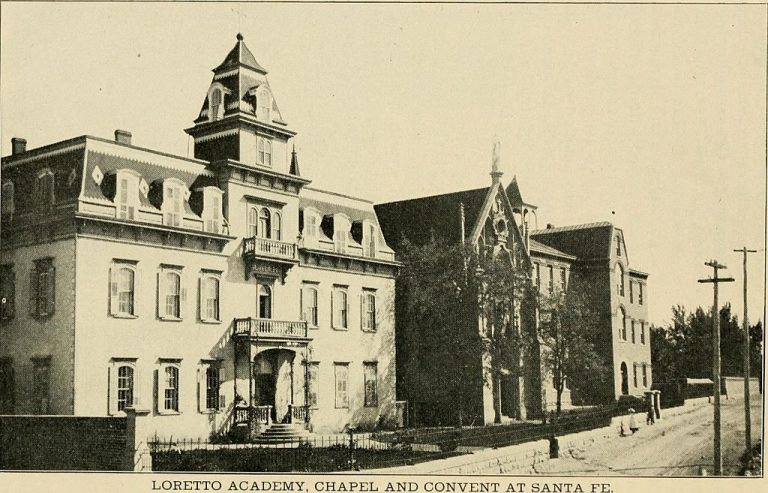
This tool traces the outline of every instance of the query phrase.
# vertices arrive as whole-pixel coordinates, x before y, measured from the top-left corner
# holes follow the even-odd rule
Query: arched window
[[[278,212],[274,212],[272,219],[272,233],[271,238],[275,240],[281,240],[281,228],[282,224],[281,219],[281,214]]]
[[[362,326],[363,330],[374,331],[377,329],[376,311],[376,292],[368,290],[363,292],[362,299],[361,314],[362,312]]]
[[[220,88],[216,88],[211,91],[209,99],[209,121],[215,121],[220,119],[223,117],[224,109],[222,102],[222,92]]]
[[[14,183],[10,181],[7,181],[2,184],[2,188],[0,192],[1,201],[0,208],[3,216],[12,215],[15,209],[14,198]]]
[[[346,330],[348,326],[348,314],[349,310],[348,303],[348,296],[346,290],[341,287],[335,287],[332,296],[333,310],[333,328],[335,329]]]
[[[258,235],[263,238],[270,238],[271,230],[271,215],[269,210],[265,207],[260,210],[259,214]]]
[[[624,275],[624,270],[621,264],[616,264],[615,271],[616,280],[617,284],[617,294],[622,297],[625,295],[625,291],[624,286],[625,288]]]
[[[43,209],[47,209],[53,206],[55,201],[54,188],[54,173],[49,169],[45,169],[38,174],[36,189],[36,203]]]
[[[267,319],[271,318],[272,299],[271,292],[271,288],[266,285],[260,284],[258,288],[258,318]]]
[[[134,369],[130,366],[121,366],[118,368],[117,387],[117,410],[122,411],[127,407],[132,406],[134,400],[133,396],[134,392]]]
[[[627,339],[627,320],[626,313],[623,307],[619,307],[618,314],[620,321],[620,339],[626,341]]]
[[[258,227],[258,209],[255,207],[251,207],[248,209],[247,226],[247,237],[253,237],[257,235]]]
[[[165,305],[165,316],[176,318],[181,318],[181,277],[179,273],[175,272],[165,272],[164,277]]]
[[[178,412],[179,408],[179,369],[175,366],[166,366],[164,372],[164,404],[163,409],[166,411]]]

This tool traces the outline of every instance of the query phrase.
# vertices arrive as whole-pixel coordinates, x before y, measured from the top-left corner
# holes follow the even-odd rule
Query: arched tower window
[[[619,307],[618,313],[620,325],[620,336],[621,340],[626,341],[627,339],[627,321],[626,312],[623,307]]]
[[[209,98],[209,120],[212,121],[220,120],[223,116],[224,113],[223,98],[222,90],[218,88],[214,88],[211,92]]]

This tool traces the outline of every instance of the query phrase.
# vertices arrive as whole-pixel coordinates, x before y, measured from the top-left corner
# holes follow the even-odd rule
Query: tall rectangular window
[[[54,181],[54,173],[49,169],[45,169],[38,174],[35,192],[36,196],[36,202],[41,209],[47,210],[51,208],[55,202]]]
[[[162,410],[170,412],[179,412],[179,368],[176,366],[164,366],[162,373],[163,377],[163,405]]]
[[[165,197],[163,203],[163,207],[165,211],[165,225],[177,227],[181,226],[182,206],[182,202],[184,198],[182,195],[182,189],[176,186],[166,185],[165,192]]]
[[[36,414],[50,414],[50,356],[43,358],[33,358],[33,387],[32,391],[33,411]]]
[[[565,293],[567,289],[567,275],[565,267],[561,267],[560,270],[560,289],[562,293]]]
[[[55,268],[53,265],[53,258],[36,259],[34,268],[30,272],[29,298],[30,306],[30,315],[36,318],[41,318],[53,316],[55,309]]]
[[[158,314],[161,319],[177,320],[183,318],[183,308],[186,295],[186,291],[183,285],[183,279],[181,271],[182,267],[178,266],[163,265],[158,275],[158,292],[159,296],[158,303]]]
[[[633,344],[636,343],[636,324],[635,320],[632,320],[631,323],[631,341]]]
[[[117,200],[118,204],[118,219],[124,219],[133,220],[135,216],[135,205],[137,194],[136,182],[134,182],[135,178],[131,177],[131,179],[124,176],[119,179],[118,184]]]
[[[362,318],[362,326],[363,330],[374,331],[377,329],[376,311],[376,293],[372,290],[364,290],[362,294],[361,312]]]
[[[314,409],[318,407],[319,403],[319,362],[309,362],[307,369],[308,375],[307,404]]]
[[[553,266],[548,266],[548,292],[551,297],[554,293],[554,271]]]
[[[648,378],[647,365],[643,362],[642,369],[642,373],[643,387],[648,387]]]
[[[630,280],[629,285],[629,293],[630,303],[634,303],[634,282]]]
[[[346,330],[348,327],[348,313],[349,309],[348,304],[348,295],[345,287],[334,287],[332,298],[333,310],[333,329]]]
[[[219,408],[220,382],[220,368],[212,365],[207,367],[206,372],[206,385],[205,389],[206,403],[206,409],[211,410],[215,410]]]
[[[378,406],[377,381],[377,362],[366,362],[364,365],[364,405],[367,407],[374,407]]]
[[[537,291],[541,291],[541,281],[540,264],[536,263],[535,266],[535,273],[536,285]]]
[[[348,363],[335,363],[334,366],[335,388],[335,408],[348,408],[349,406],[348,384],[349,368]]]
[[[636,362],[633,366],[633,383],[635,388],[639,387],[638,386],[638,365]]]
[[[8,320],[14,318],[15,308],[15,273],[11,264],[7,264],[0,266],[0,320]]]
[[[302,320],[306,321],[309,327],[318,327],[318,288],[314,285],[304,285],[302,288],[301,298],[302,306]]]
[[[646,322],[642,321],[640,323],[640,343],[644,345],[645,343],[645,323]]]
[[[221,284],[218,275],[210,273],[204,273],[200,280],[200,298],[201,302],[200,311],[200,317],[202,321],[211,322],[215,322],[220,321],[220,288]]]
[[[217,233],[220,231],[221,217],[221,199],[218,195],[213,195],[208,198],[207,214],[206,227],[207,232]]]
[[[638,283],[638,303],[641,305],[643,305],[643,286],[645,286],[641,283]]]

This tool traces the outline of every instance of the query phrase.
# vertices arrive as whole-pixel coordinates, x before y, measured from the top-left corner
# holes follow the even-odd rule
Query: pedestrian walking
[[[651,425],[655,424],[655,411],[653,402],[651,401],[648,406],[647,416],[646,423],[647,425]]]
[[[628,410],[630,414],[629,419],[629,428],[633,435],[635,433],[639,430],[639,427],[636,420],[635,411],[633,408],[629,408],[629,410]]]

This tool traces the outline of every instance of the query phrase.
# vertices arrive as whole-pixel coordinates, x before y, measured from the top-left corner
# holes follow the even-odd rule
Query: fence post
[[[126,434],[125,441],[124,470],[131,471],[137,471],[152,470],[152,460],[148,445],[145,441],[145,430],[141,425],[143,422],[141,418],[149,414],[149,410],[138,410],[132,407],[125,408],[126,418]]]

